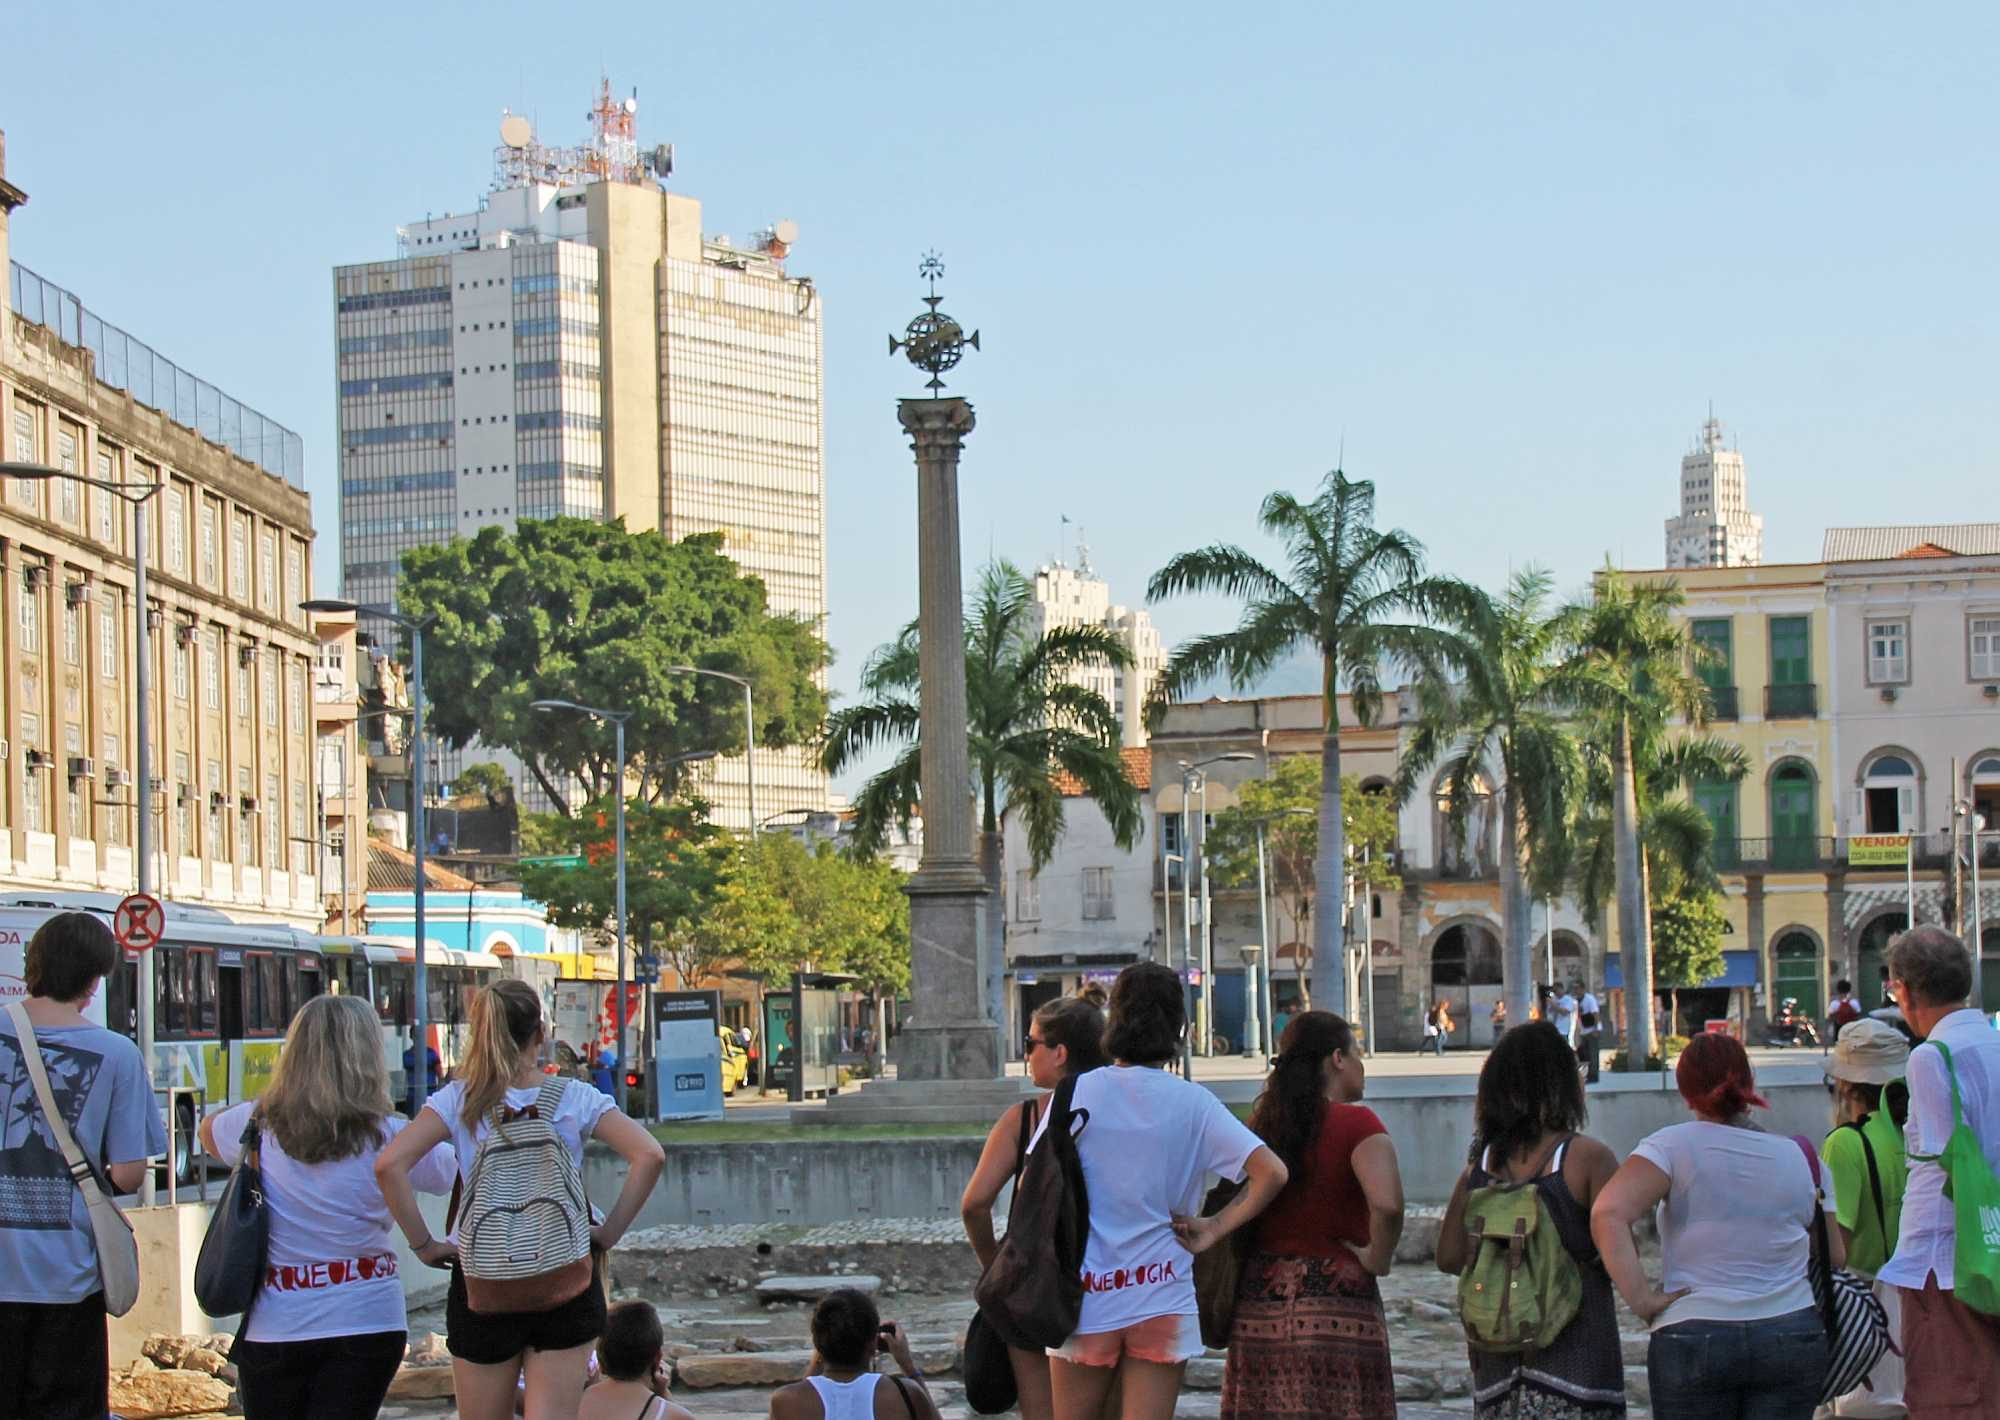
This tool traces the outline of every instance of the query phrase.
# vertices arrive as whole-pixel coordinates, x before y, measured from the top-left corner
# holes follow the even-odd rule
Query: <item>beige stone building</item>
[[[324,919],[311,836],[315,812],[310,685],[318,642],[298,606],[310,584],[313,531],[298,437],[197,379],[95,314],[80,299],[10,260],[8,217],[27,197],[0,178],[0,265],[9,276],[0,304],[0,432],[8,460],[54,466],[102,480],[161,485],[143,507],[148,545],[155,882],[173,899],[223,908],[240,920],[282,921],[315,930]],[[137,815],[145,799],[135,781],[133,512],[117,496],[71,479],[6,479],[0,489],[0,762],[0,885],[123,894],[136,886]]]

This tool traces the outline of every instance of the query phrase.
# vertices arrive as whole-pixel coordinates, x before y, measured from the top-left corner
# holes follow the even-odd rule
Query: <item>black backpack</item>
[[[1007,1235],[975,1288],[975,1299],[987,1322],[1009,1346],[1029,1351],[1060,1346],[1076,1331],[1084,1292],[1082,1271],[1089,1226],[1087,1191],[1074,1136],[1088,1123],[1088,1111],[1071,1108],[1076,1076],[1059,1084],[1049,1104],[1041,1145],[1028,1154],[1010,1205]]]

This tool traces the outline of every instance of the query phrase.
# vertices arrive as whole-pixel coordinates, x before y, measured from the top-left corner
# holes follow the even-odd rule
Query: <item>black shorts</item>
[[[5,1337],[8,1354],[18,1359],[19,1370],[10,1370],[0,1388],[0,1420],[100,1420],[107,1414],[108,1368],[107,1322],[102,1291],[77,1302],[44,1304],[0,1302],[0,1335]]]
[[[594,1261],[592,1284],[576,1297],[548,1312],[483,1314],[470,1310],[460,1265],[453,1261],[446,1309],[447,1349],[452,1356],[474,1364],[491,1365],[511,1362],[528,1350],[547,1351],[566,1350],[595,1341],[602,1333],[608,1310],[601,1278],[602,1259]]]

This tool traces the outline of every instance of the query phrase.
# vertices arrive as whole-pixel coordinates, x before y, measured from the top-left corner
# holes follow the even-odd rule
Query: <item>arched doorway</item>
[[[1884,1004],[1889,941],[1908,928],[1908,917],[1902,909],[1879,913],[1863,926],[1858,939],[1855,990],[1865,1010],[1872,1011]]]
[[[1865,765],[1860,786],[1860,817],[1863,831],[1869,834],[1910,834],[1918,831],[1918,771],[1912,760],[1900,752],[1881,752]]]
[[[1501,975],[1500,943],[1496,934],[1481,922],[1461,922],[1448,927],[1434,941],[1431,958],[1431,997],[1424,1009],[1441,1000],[1447,1004],[1458,1027],[1449,1044],[1489,1045],[1494,1037],[1490,1017],[1493,1005],[1500,999]]]
[[[1773,994],[1777,1001],[1795,997],[1806,1019],[1817,1021],[1820,1017],[1824,996],[1824,974],[1818,940],[1803,929],[1789,928],[1778,934],[1773,949]]]
[[[1800,761],[1788,759],[1773,770],[1769,780],[1771,844],[1770,851],[1773,868],[1810,868],[1816,863],[1816,785],[1810,768]]]
[[[1982,867],[2000,867],[2000,753],[1984,753],[1975,756],[1968,772],[1967,785],[1974,813],[1984,818],[1985,826],[1980,838]]]

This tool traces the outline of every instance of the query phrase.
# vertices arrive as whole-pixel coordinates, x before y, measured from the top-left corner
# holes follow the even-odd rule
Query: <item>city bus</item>
[[[382,1022],[384,1059],[391,1077],[392,1100],[405,1097],[404,1059],[412,1037],[415,944],[398,938],[316,935],[285,925],[236,923],[218,910],[167,902],[165,939],[153,949],[155,1022],[154,1084],[172,1110],[176,1176],[192,1178],[196,1156],[194,1131],[201,1118],[262,1093],[294,1011],[312,996],[329,991],[360,996],[373,1004]],[[449,951],[433,943],[426,959],[431,1042],[449,1071],[462,1056],[471,995],[499,974],[499,960],[488,955]],[[109,921],[120,899],[108,893],[0,892],[0,1002],[24,993],[24,947],[41,924],[57,912],[84,911]],[[131,953],[86,1008],[90,1018],[137,1039],[137,956]]]

